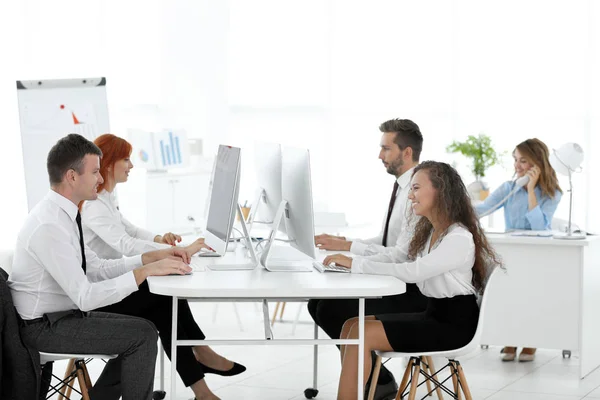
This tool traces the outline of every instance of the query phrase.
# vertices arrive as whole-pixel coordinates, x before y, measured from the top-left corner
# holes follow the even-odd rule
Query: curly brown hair
[[[475,246],[475,259],[473,267],[473,276],[472,283],[478,292],[482,294],[490,272],[497,266],[502,266],[500,259],[486,238],[470,199],[466,188],[459,174],[453,167],[446,163],[431,161],[426,161],[414,168],[413,176],[419,171],[426,172],[436,192],[436,197],[434,201],[435,213],[450,226],[454,224],[460,224],[472,234]],[[421,218],[415,223],[414,235],[409,245],[409,258],[414,260],[424,248],[433,228],[431,222],[426,218]],[[447,231],[441,233],[440,238],[444,237]]]
[[[519,151],[522,156],[530,163],[539,167],[540,171],[540,176],[537,185],[539,185],[541,192],[551,198],[554,198],[557,191],[562,193],[555,171],[551,165],[549,159],[549,150],[545,143],[536,138],[528,139],[517,145],[515,149]]]

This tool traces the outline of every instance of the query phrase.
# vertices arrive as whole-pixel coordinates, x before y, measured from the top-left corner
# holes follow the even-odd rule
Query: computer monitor
[[[281,203],[282,199],[282,150],[280,144],[261,142],[256,142],[254,147],[255,161],[255,166],[257,185],[257,194],[248,218],[249,228],[251,231],[254,224],[258,223],[272,225],[277,211]],[[286,234],[285,224],[280,224],[278,230],[282,233]]]
[[[205,243],[221,255],[225,254],[229,242],[238,205],[240,173],[240,148],[220,144],[215,163],[211,195],[205,235]]]
[[[314,240],[314,219],[312,189],[310,161],[310,154],[308,149],[303,149],[291,147],[282,147],[282,194],[283,198],[287,203],[287,208],[284,214],[285,227],[291,246],[295,248],[311,258],[315,259],[316,255]]]
[[[261,262],[266,269],[272,271],[313,271],[312,263],[316,256],[314,241],[314,224],[310,162],[309,150],[290,147],[282,147],[282,192],[283,200],[277,212],[269,239],[261,258]],[[295,250],[287,251],[285,247],[278,247],[275,256],[274,249],[275,235],[278,229],[279,224],[284,224],[290,245],[304,255],[299,254]]]

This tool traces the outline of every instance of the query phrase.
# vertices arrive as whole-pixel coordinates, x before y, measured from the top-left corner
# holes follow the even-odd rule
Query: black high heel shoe
[[[228,370],[225,371],[217,370],[207,366],[203,366],[203,369],[204,373],[209,373],[218,375],[223,376],[234,376],[242,373],[246,371],[246,367],[242,365],[235,362],[234,363],[233,367]]]

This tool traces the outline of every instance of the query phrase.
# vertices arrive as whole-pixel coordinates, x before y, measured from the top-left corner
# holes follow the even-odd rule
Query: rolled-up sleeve
[[[551,229],[551,225],[554,214],[561,199],[562,195],[561,193],[557,191],[553,199],[545,195],[541,200],[538,200],[538,205],[527,212],[525,216],[531,226],[531,230],[547,230]]]

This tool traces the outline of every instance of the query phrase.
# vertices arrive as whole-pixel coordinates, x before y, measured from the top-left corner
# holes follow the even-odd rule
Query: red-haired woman
[[[157,235],[146,230],[132,225],[119,211],[118,202],[115,191],[117,184],[126,182],[130,171],[133,167],[130,157],[132,150],[132,145],[123,139],[111,134],[105,134],[98,137],[94,142],[101,150],[103,154],[100,167],[100,173],[104,179],[103,183],[98,186],[98,200],[85,202],[82,207],[82,218],[84,225],[84,235],[87,245],[95,251],[99,257],[106,259],[116,259],[125,256],[131,256],[158,249],[167,248],[176,244],[182,240],[179,235],[169,232],[162,235]],[[204,247],[204,239],[198,239],[192,244],[186,247],[190,256]]]
[[[129,172],[133,165],[130,159],[132,147],[127,141],[112,134],[105,134],[98,137],[94,142],[103,153],[100,170],[105,183],[99,187],[97,200],[87,201],[83,204],[81,213],[86,244],[102,258],[110,259],[136,255],[153,249],[169,247],[182,239],[178,236],[171,233],[156,235],[135,226],[126,220],[120,212],[114,190],[117,184],[127,181]],[[205,372],[228,376],[236,375],[245,371],[245,367],[228,360],[216,353],[209,346],[177,347],[177,370],[184,384],[192,389],[197,399],[219,399],[209,389],[204,379]],[[100,309],[101,311],[140,317],[150,320],[156,325],[163,347],[170,359],[171,339],[172,303],[169,297],[156,295],[149,292],[148,286],[145,281],[137,291],[120,302]],[[197,324],[186,300],[180,300],[178,316],[178,340],[203,340],[205,336]],[[199,239],[186,248],[191,255],[200,250],[204,245],[203,239]]]

